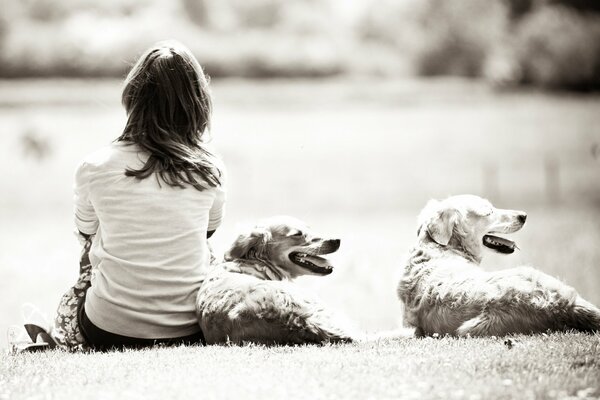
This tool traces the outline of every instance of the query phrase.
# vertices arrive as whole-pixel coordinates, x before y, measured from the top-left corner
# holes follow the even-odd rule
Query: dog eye
[[[303,235],[302,232],[298,231],[293,231],[289,232],[287,236],[298,237],[299,237]]]

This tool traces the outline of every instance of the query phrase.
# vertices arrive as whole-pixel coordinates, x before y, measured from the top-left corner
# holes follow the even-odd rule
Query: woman
[[[207,239],[221,223],[225,198],[223,163],[207,147],[204,140],[209,129],[212,105],[207,78],[198,62],[187,48],[177,41],[159,42],[147,50],[133,67],[126,79],[122,95],[122,102],[127,113],[127,121],[123,133],[110,145],[86,157],[77,170],[75,180],[75,221],[78,232],[84,243],[80,280],[62,299],[52,336],[59,343],[71,348],[86,344],[93,349],[104,350],[112,348],[143,347],[157,344],[201,343],[203,339],[194,310],[195,297],[210,261]],[[86,248],[90,249],[88,263]]]

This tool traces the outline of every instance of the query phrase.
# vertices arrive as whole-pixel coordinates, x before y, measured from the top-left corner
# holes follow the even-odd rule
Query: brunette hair
[[[169,186],[184,188],[187,183],[199,191],[220,185],[221,170],[215,165],[216,157],[205,148],[203,137],[210,127],[212,104],[207,77],[196,59],[188,48],[176,41],[164,41],[156,44],[147,50],[134,65],[125,80],[122,96],[122,101],[127,113],[127,122],[123,132],[115,141],[131,142],[136,144],[150,155],[145,164],[140,170],[127,169],[124,174],[142,180],[155,173]]]

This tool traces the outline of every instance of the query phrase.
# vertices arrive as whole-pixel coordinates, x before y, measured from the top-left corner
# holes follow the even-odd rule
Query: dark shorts
[[[78,319],[81,332],[89,348],[101,351],[145,348],[160,345],[166,346],[183,345],[205,345],[205,340],[201,331],[191,335],[173,338],[166,338],[150,339],[129,337],[112,333],[99,328],[90,321],[85,312],[85,308],[82,302],[78,312]]]

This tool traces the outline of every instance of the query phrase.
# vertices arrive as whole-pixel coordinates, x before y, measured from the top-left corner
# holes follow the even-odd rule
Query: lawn
[[[337,269],[329,277],[304,279],[299,284],[314,292],[358,328],[370,332],[398,327],[402,310],[395,296],[395,281],[405,253],[414,242],[416,216],[426,200],[464,192],[484,195],[499,207],[525,210],[530,215],[524,229],[513,236],[521,250],[511,256],[487,255],[482,267],[493,269],[529,264],[564,280],[594,304],[600,305],[600,118],[600,97],[551,94],[525,91],[495,93],[480,83],[455,80],[387,81],[357,80],[316,81],[216,81],[213,85],[215,100],[213,142],[223,156],[229,171],[227,217],[211,241],[218,252],[224,251],[242,225],[270,215],[289,214],[305,220],[316,230],[342,239],[340,251],[331,257]],[[599,390],[598,379],[598,338],[579,335],[521,338],[522,345],[509,350],[498,340],[416,340],[320,348],[254,348],[162,349],[145,352],[90,356],[55,353],[3,358],[0,379],[0,399],[47,387],[40,396],[60,397],[59,370],[72,371],[73,380],[87,382],[69,389],[90,397],[122,390],[157,395],[181,388],[182,396],[199,387],[210,397],[222,391],[231,398],[257,381],[256,397],[265,390],[325,397],[356,393],[361,397],[418,396],[467,398],[478,393],[482,398],[571,396],[589,387]],[[10,324],[20,324],[20,304],[32,302],[51,318],[61,294],[76,280],[78,244],[72,234],[72,179],[77,162],[87,153],[115,138],[123,127],[124,113],[119,104],[119,81],[53,81],[0,81],[0,293],[0,350],[7,348],[4,333]],[[139,389],[146,382],[178,382],[177,389],[167,384]],[[228,376],[256,376],[232,385]],[[42,147],[32,151],[31,139]],[[150,369],[136,367],[150,361]]]
[[[600,396],[600,337],[577,334],[554,334],[549,336],[478,339],[411,339],[322,347],[315,346],[266,348],[257,346],[233,347],[226,346],[163,348],[140,351],[82,354],[51,352],[2,358],[0,366],[0,399],[47,398],[99,399],[106,398],[139,399],[191,398],[220,399],[371,399],[515,399],[593,398]]]

